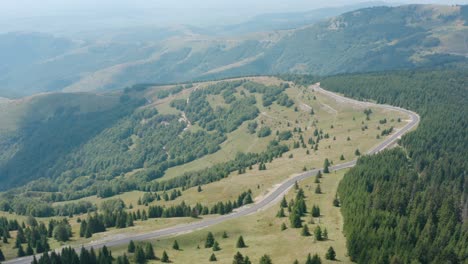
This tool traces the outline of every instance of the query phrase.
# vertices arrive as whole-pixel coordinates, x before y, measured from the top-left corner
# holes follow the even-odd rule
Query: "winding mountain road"
[[[204,219],[197,222],[187,224],[183,224],[142,234],[125,234],[113,235],[98,241],[83,245],[86,248],[99,248],[105,245],[108,247],[128,244],[130,240],[139,241],[144,240],[155,239],[194,231],[205,228],[233,219],[256,213],[269,207],[279,200],[295,183],[317,174],[320,169],[313,169],[290,178],[283,182],[275,189],[268,194],[261,200],[254,204],[242,207],[230,214],[220,216],[213,218]],[[404,127],[390,135],[380,143],[367,152],[369,155],[377,153],[385,149],[393,144],[403,135],[418,125],[420,118],[418,114],[408,110],[388,105],[383,105],[367,102],[363,102],[348,98],[339,95],[322,89],[318,83],[309,87],[315,91],[326,94],[331,97],[340,102],[355,104],[362,107],[376,107],[403,112],[409,116],[409,121]],[[341,170],[355,166],[356,160],[332,166],[329,169],[333,171]],[[3,263],[14,264],[30,264],[33,258],[30,256],[10,260]],[[81,247],[75,249],[79,251]]]

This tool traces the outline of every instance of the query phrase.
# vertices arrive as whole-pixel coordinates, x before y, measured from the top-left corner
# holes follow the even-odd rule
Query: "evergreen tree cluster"
[[[56,240],[60,242],[65,242],[69,240],[72,235],[71,227],[67,219],[63,219],[60,221],[54,219],[50,220],[47,227],[43,222],[38,223],[32,216],[27,219],[27,227],[24,222],[20,225],[15,221],[9,221],[9,223],[11,230],[17,230],[16,238],[13,247],[17,249],[17,256],[20,257],[34,255],[32,254],[46,252],[50,250],[48,239],[53,237]],[[9,238],[11,238],[9,232],[3,231],[3,242],[7,243]]]
[[[215,130],[224,134],[235,130],[245,121],[251,120],[257,117],[259,111],[255,105],[256,103],[255,97],[252,96],[240,98],[236,98],[233,94],[240,85],[244,84],[244,81],[235,81],[231,82],[220,82],[212,85],[204,89],[200,89],[192,92],[189,97],[189,99],[184,102],[180,100],[171,102],[171,106],[181,111],[184,111],[187,117],[191,122],[196,123],[206,130],[211,131]],[[222,94],[228,107],[224,108],[220,107],[213,109],[207,99],[208,95],[217,95]]]
[[[302,188],[297,187],[297,191],[295,199],[293,199],[287,204],[285,199],[284,197],[280,205],[280,212],[277,214],[280,215],[283,210],[283,207],[286,206],[288,207],[290,226],[293,228],[298,228],[302,227],[302,222],[301,217],[305,215],[307,212],[307,207],[305,201],[305,196],[304,192]]]
[[[321,258],[317,255],[319,254],[314,254],[313,256],[309,253],[305,262],[305,264],[320,264],[322,263]]]
[[[260,83],[250,82],[251,81],[244,83],[243,87],[251,93],[258,93],[262,94],[262,103],[264,107],[268,107],[276,101],[280,105],[288,107],[292,106],[295,103],[286,95],[288,94],[283,93],[289,86],[285,85],[275,86],[268,86]]]
[[[216,164],[208,168],[196,171],[186,172],[180,176],[167,180],[149,182],[140,184],[143,187],[139,190],[146,191],[162,191],[175,188],[185,188],[185,189],[217,181],[227,177],[231,173],[239,170],[248,168],[256,164],[264,164],[272,161],[273,159],[281,157],[283,153],[289,151],[289,148],[285,145],[281,144],[277,141],[274,140],[269,142],[266,151],[259,153],[238,153],[234,159],[227,162]]]
[[[239,252],[237,252],[234,256],[233,262],[231,263],[236,264],[252,264],[252,263],[249,258],[250,257],[246,256],[245,257]]]
[[[421,122],[416,130],[403,136],[400,142],[406,151],[398,149],[386,151],[373,156],[360,158],[356,167],[350,170],[339,185],[339,196],[345,221],[344,225],[349,255],[354,262],[390,263],[462,263],[468,259],[468,230],[466,226],[468,198],[466,183],[468,149],[466,87],[468,76],[466,70],[448,69],[446,70],[428,70],[346,75],[326,78],[321,83],[323,87],[359,99],[373,99],[378,102],[398,106],[415,111],[421,116]]]
[[[35,256],[31,264],[97,264],[110,264],[114,263],[121,264],[129,264],[130,262],[126,255],[120,256],[116,259],[112,256],[112,252],[105,246],[103,248],[99,249],[97,254],[93,248],[89,249],[82,247],[78,254],[74,248],[68,247],[63,248],[59,254],[54,251],[50,253],[44,252],[41,257],[37,259]]]
[[[161,218],[184,217],[197,217],[200,215],[218,214],[222,215],[230,213],[235,209],[244,205],[253,203],[252,194],[251,190],[247,190],[249,191],[244,192],[238,196],[237,200],[225,202],[219,202],[215,204],[210,208],[199,203],[192,207],[188,205],[183,201],[179,205],[175,205],[168,207],[157,205],[149,206],[147,216],[149,218]],[[133,216],[134,219],[142,220],[146,220],[139,216],[139,210]]]
[[[8,243],[8,239],[10,239],[11,238],[10,233],[10,231],[18,230],[21,227],[16,219],[9,220],[5,217],[0,217],[0,237],[4,243]]]
[[[138,205],[147,205],[155,200],[158,201],[164,200],[165,201],[170,201],[174,200],[182,195],[182,191],[175,189],[173,189],[169,194],[165,191],[161,194],[151,192],[147,192],[143,194],[143,196],[138,199]]]
[[[87,220],[82,220],[80,224],[80,229],[79,233],[80,237],[84,237],[88,238],[92,236],[92,234],[106,231],[107,228],[115,227],[118,228],[124,228],[135,225],[134,224],[136,214],[134,214],[125,211],[125,205],[122,200],[118,199],[111,199],[101,203],[101,209],[102,213],[97,213],[89,214]]]

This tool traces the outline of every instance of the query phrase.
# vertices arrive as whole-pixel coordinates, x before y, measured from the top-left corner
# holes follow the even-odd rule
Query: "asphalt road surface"
[[[108,247],[128,244],[130,240],[139,241],[144,240],[155,239],[184,233],[188,233],[215,225],[225,221],[256,213],[269,207],[277,202],[295,183],[317,174],[320,169],[313,169],[290,178],[282,183],[257,203],[242,207],[232,213],[212,218],[204,219],[194,223],[184,224],[140,234],[124,234],[112,235],[99,241],[92,242],[83,246],[88,249],[92,247],[97,248],[103,247],[104,245]],[[383,141],[367,152],[369,155],[377,153],[387,148],[393,144],[403,135],[418,125],[420,119],[418,114],[405,109],[388,105],[384,105],[358,101],[353,99],[347,98],[320,88],[319,84],[309,87],[318,92],[326,94],[338,101],[354,104],[364,107],[378,107],[390,110],[395,110],[403,112],[407,114],[409,118],[408,122],[404,127],[390,135]],[[336,171],[352,167],[356,164],[356,160],[329,167],[330,171]],[[13,259],[5,262],[9,264],[29,264],[33,260],[32,256]],[[81,246],[75,249],[80,250]]]

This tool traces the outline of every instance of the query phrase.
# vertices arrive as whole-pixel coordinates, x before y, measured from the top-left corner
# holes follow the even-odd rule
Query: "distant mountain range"
[[[283,73],[288,72],[318,74],[322,75],[351,72],[387,70],[466,63],[468,52],[468,6],[407,5],[395,7],[372,7],[351,11],[352,7],[345,7],[341,9],[325,9],[307,12],[266,15],[257,17],[244,23],[225,27],[206,29],[184,26],[160,29],[146,28],[123,29],[119,31],[85,34],[74,39],[38,33],[11,33],[0,35],[0,97],[19,97],[47,91],[97,91],[122,88],[137,83],[163,83],[229,77],[242,75]],[[350,11],[338,16],[334,15]]]

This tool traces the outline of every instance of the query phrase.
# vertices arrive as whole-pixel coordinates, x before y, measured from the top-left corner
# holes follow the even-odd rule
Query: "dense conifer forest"
[[[401,139],[402,148],[392,149],[371,157],[364,156],[358,161],[358,165],[346,174],[339,188],[339,196],[345,221],[344,230],[347,238],[349,254],[352,260],[361,263],[448,263],[464,263],[468,257],[468,181],[466,175],[468,168],[468,125],[467,121],[468,111],[467,91],[468,73],[454,70],[442,71],[410,71],[368,74],[346,75],[327,78],[320,83],[324,88],[360,99],[370,99],[383,103],[399,106],[418,112],[421,116],[421,122],[418,128]]]

